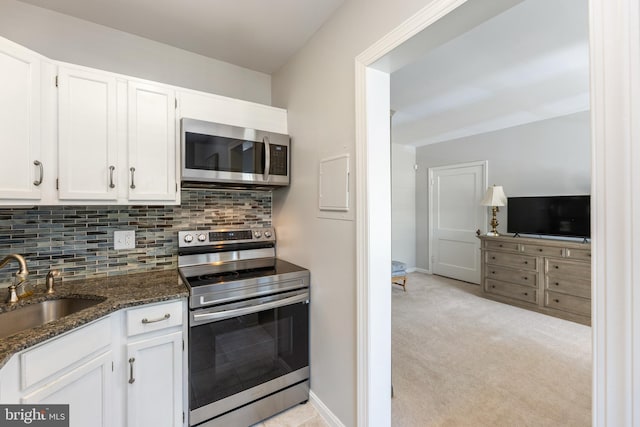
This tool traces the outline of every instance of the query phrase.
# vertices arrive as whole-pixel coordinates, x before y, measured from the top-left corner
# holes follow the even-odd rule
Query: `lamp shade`
[[[493,185],[495,186],[488,187],[484,197],[481,202],[481,205],[486,206],[506,206],[507,200],[502,186],[497,186]]]

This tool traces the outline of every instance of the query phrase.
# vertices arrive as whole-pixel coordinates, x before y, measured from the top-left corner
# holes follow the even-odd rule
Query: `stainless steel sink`
[[[66,297],[27,305],[8,312],[0,313],[0,339],[25,330],[45,324],[59,319],[95,305],[105,300],[105,298],[88,298]]]

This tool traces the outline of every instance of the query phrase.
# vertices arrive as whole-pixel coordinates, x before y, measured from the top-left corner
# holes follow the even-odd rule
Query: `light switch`
[[[127,230],[125,231],[114,231],[114,250],[127,249],[135,249],[135,230]]]

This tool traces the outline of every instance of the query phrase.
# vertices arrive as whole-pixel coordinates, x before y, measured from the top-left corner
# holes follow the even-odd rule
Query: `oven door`
[[[200,182],[273,185],[289,185],[289,137],[286,135],[190,119],[182,119],[182,181]]]
[[[309,380],[308,361],[309,357],[308,312],[309,294],[307,289],[210,308],[190,312],[189,345],[189,392],[190,424],[195,425],[288,387]]]

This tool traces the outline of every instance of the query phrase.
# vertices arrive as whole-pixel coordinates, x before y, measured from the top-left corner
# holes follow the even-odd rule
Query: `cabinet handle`
[[[131,176],[131,183],[130,187],[131,189],[135,189],[136,188],[134,180],[135,168],[136,167],[132,167],[130,168]]]
[[[558,286],[559,286],[559,282],[555,282],[555,285]]]
[[[504,246],[502,244],[498,244],[500,245],[498,246],[502,248]]]
[[[523,294],[526,296],[528,296],[528,293],[526,292]]]
[[[496,274],[496,272],[494,271],[492,271],[491,274]]]
[[[544,250],[541,248],[539,248],[538,251],[541,252]]]
[[[528,280],[528,277],[524,276],[526,277],[523,277],[524,280]]]
[[[524,261],[524,264],[528,264],[528,261]]]
[[[141,323],[146,324],[148,324],[158,322],[169,319],[170,317],[170,313],[166,313],[163,317],[155,319],[150,320],[146,318],[141,319]]]
[[[128,361],[130,365],[130,376],[129,381],[128,379],[129,384],[133,384],[135,381],[134,375],[133,372],[133,365],[135,361],[135,358],[131,357]]]
[[[495,256],[490,257],[494,260],[496,259]]]
[[[556,269],[559,269],[559,266],[557,265],[553,267]]]
[[[115,168],[112,164],[110,167],[109,165],[110,177],[110,181],[109,188],[113,188],[115,187],[114,180],[114,172]]]
[[[33,163],[34,165],[39,167],[39,179],[34,181],[33,184],[36,186],[38,186],[42,184],[43,180],[43,164],[39,160],[35,160]]]
[[[493,288],[495,288],[495,285],[490,286]]]
[[[559,303],[559,299],[554,299],[554,302]]]

